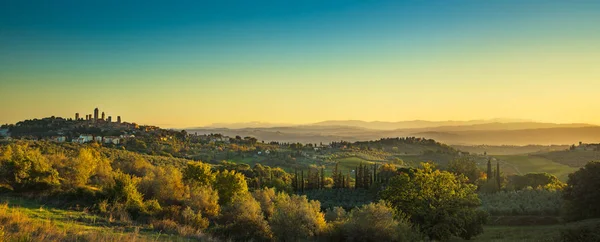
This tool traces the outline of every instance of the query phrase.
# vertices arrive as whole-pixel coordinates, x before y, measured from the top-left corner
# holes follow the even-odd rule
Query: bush
[[[348,221],[343,225],[344,231],[344,235],[348,241],[409,241],[415,237],[410,234],[400,234],[401,231],[406,232],[411,230],[411,226],[407,219],[402,215],[397,216],[398,219],[395,219],[395,210],[382,201],[377,203],[373,203],[351,210]]]
[[[218,220],[219,224],[214,231],[215,235],[224,239],[231,239],[235,241],[270,241],[272,238],[272,234],[268,224],[265,220],[259,204],[253,197],[248,194],[241,196],[237,196],[230,204],[223,208],[223,212]]]
[[[226,171],[221,171],[216,174],[215,181],[213,187],[218,191],[219,197],[219,205],[225,205],[229,203],[233,200],[235,196],[242,195],[248,192],[247,184],[245,178],[242,173],[237,173],[234,171],[224,170]]]
[[[123,207],[131,215],[135,218],[141,213],[145,211],[143,199],[142,195],[137,189],[137,185],[140,179],[121,172],[117,172],[114,177],[114,184],[106,188],[105,193],[109,199],[109,201],[118,207]]]
[[[165,167],[156,167],[141,180],[139,187],[141,191],[147,199],[156,199],[163,204],[175,204],[184,199],[185,193],[185,188],[182,179],[182,175],[180,171],[170,165]]]
[[[30,148],[27,144],[23,145],[13,144],[6,147],[0,156],[0,184],[5,184],[9,186],[15,191],[19,192],[32,191],[40,191],[52,189],[60,185],[58,172],[51,167],[46,157],[42,155],[39,149]]]
[[[310,239],[319,235],[325,231],[327,225],[323,214],[320,210],[320,202],[312,200],[310,201],[304,196],[300,196],[294,195],[290,196],[284,193],[279,193],[276,198],[273,216],[269,220],[273,233],[278,241],[296,241],[302,239]]]
[[[189,197],[185,202],[185,204],[193,209],[193,210],[201,212],[203,216],[213,219],[213,218],[217,217],[220,212],[219,197],[217,191],[212,189],[212,187],[208,186],[193,186],[190,188]]]
[[[271,188],[264,188],[262,189],[258,189],[252,192],[252,196],[260,203],[261,209],[264,213],[265,219],[269,219],[272,215],[274,211],[274,203],[276,196],[275,189]]]
[[[328,208],[325,213],[325,217],[326,221],[330,222],[345,221],[348,217],[348,215],[344,208],[339,207],[335,207],[333,208]]]
[[[564,194],[566,215],[565,217],[569,220],[575,220],[589,218],[599,218],[600,216],[600,195],[600,162],[590,162],[576,172],[569,175],[568,182],[563,194]]]

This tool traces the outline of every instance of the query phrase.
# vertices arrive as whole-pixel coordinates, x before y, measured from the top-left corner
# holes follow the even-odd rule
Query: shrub
[[[168,166],[164,167],[156,167],[142,179],[139,186],[141,191],[147,199],[156,199],[163,204],[172,204],[177,203],[183,199],[185,195],[185,188],[182,179],[181,172],[172,166]]]
[[[58,172],[51,167],[46,157],[42,155],[38,149],[31,148],[27,145],[12,144],[6,147],[0,157],[0,183],[8,185],[15,191],[19,192],[30,191],[41,191],[55,188],[60,185]]]
[[[301,239],[309,239],[318,236],[326,230],[326,222],[323,214],[320,210],[320,202],[312,200],[310,201],[304,196],[300,196],[294,195],[290,196],[284,193],[279,193],[276,198],[274,212],[269,221],[273,232],[276,238],[283,241],[295,241]]]
[[[348,220],[344,225],[344,235],[348,241],[397,241],[400,239],[399,226],[404,226],[410,229],[410,224],[404,217],[400,217],[400,220],[394,219],[395,211],[384,202],[379,202],[377,203],[372,203],[352,210]]]
[[[211,219],[217,217],[220,211],[219,198],[217,191],[212,189],[212,187],[208,186],[191,186],[189,194],[189,198],[185,200],[185,204],[190,207],[195,211],[199,211],[206,217]]]
[[[334,207],[332,208],[328,208],[325,213],[325,217],[326,221],[331,222],[341,221],[345,221],[348,217],[348,215],[344,208],[338,207]]]
[[[234,171],[225,170],[217,173],[215,178],[214,187],[218,192],[219,196],[219,204],[224,205],[229,203],[233,200],[235,196],[243,195],[248,192],[247,184],[245,178],[242,173],[237,173]]]
[[[272,234],[268,224],[264,219],[264,216],[260,208],[260,204],[250,195],[246,194],[247,195],[235,197],[231,203],[223,208],[223,211],[218,220],[219,224],[215,229],[215,235],[224,239],[231,239],[237,241],[268,241],[272,239]]]
[[[140,213],[145,211],[144,206],[142,194],[137,190],[137,185],[140,179],[121,172],[116,172],[114,179],[114,184],[106,188],[105,192],[111,203],[115,204],[119,204],[133,216],[135,219]]]
[[[189,182],[194,182],[201,186],[204,185],[209,185],[213,183],[215,179],[215,175],[212,171],[210,165],[205,163],[199,162],[189,162],[185,168],[183,172],[183,179]]]
[[[260,203],[261,209],[264,213],[265,219],[269,219],[272,215],[274,211],[274,203],[276,196],[275,189],[271,188],[264,188],[262,189],[258,189],[252,192],[252,196]]]
[[[156,220],[151,223],[154,229],[165,233],[176,234],[178,231],[178,226],[177,222],[174,221],[169,219],[164,219],[162,220]]]

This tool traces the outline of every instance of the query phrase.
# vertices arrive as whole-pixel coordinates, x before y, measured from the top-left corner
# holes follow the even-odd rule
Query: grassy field
[[[535,156],[548,159],[558,163],[577,168],[585,166],[588,162],[593,161],[600,160],[600,151],[590,150],[564,150],[560,151],[556,151],[544,153],[535,154]]]
[[[6,197],[0,197],[0,223],[5,231],[0,231],[0,235],[4,236],[0,241],[34,241],[45,235],[32,235],[28,234],[28,229],[37,233],[42,232],[50,235],[40,238],[52,240],[83,241],[89,240],[96,241],[190,241],[192,240],[178,236],[165,234],[147,227],[138,226],[133,223],[116,222],[111,218],[105,218],[89,213],[84,209],[64,209],[51,206],[39,201],[4,196]]]
[[[542,157],[530,155],[505,155],[501,156],[493,156],[500,161],[501,169],[505,174],[520,174],[533,173],[546,172],[552,174],[556,176],[562,181],[566,182],[569,174],[577,170],[577,168],[558,163],[548,159]]]
[[[521,241],[530,241],[534,242],[543,241],[560,241],[558,238],[562,230],[565,229],[573,228],[584,225],[596,224],[600,222],[600,219],[592,219],[572,223],[551,225],[535,226],[484,226],[484,233],[468,241],[508,241],[514,242]],[[459,238],[455,238],[450,241],[467,241]]]

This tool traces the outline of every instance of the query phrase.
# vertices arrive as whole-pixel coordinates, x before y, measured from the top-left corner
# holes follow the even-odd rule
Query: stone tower
[[[100,109],[96,108],[94,110],[94,116],[93,121],[97,121],[99,117],[99,110]]]

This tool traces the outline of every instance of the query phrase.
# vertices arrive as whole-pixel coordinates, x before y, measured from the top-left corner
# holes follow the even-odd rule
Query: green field
[[[484,233],[470,240],[464,240],[459,238],[455,238],[450,241],[509,241],[513,242],[522,241],[560,241],[559,237],[562,230],[576,228],[580,226],[585,226],[594,225],[600,222],[600,219],[591,219],[569,223],[550,225],[528,226],[484,226]]]
[[[577,170],[579,168],[572,167],[562,164],[553,161],[548,159],[537,156],[527,155],[504,155],[502,156],[495,156],[500,162],[502,172],[508,175],[513,174],[518,174],[537,173],[544,172],[555,175],[562,181],[566,182],[569,174]]]
[[[46,204],[42,201],[4,196],[0,196],[0,206],[8,204],[8,210],[2,211],[2,216],[16,216],[19,220],[48,225],[63,233],[67,231],[74,232],[78,234],[88,234],[95,233],[97,237],[92,238],[108,239],[108,241],[129,240],[134,238],[139,241],[191,241],[191,240],[180,236],[165,234],[147,227],[139,226],[134,223],[117,222],[110,218],[106,218],[89,213],[86,209],[65,209]]]

